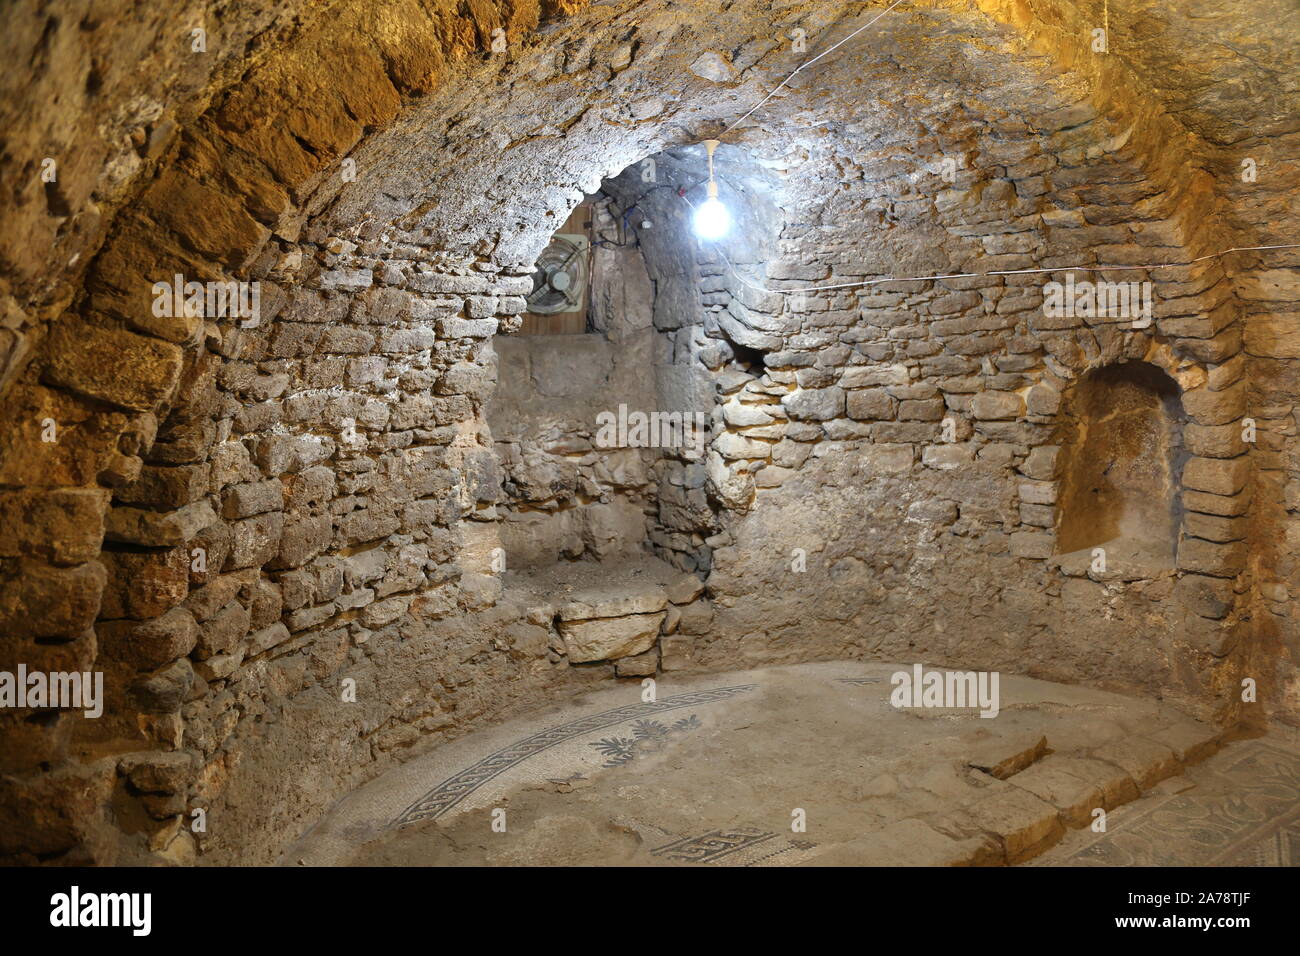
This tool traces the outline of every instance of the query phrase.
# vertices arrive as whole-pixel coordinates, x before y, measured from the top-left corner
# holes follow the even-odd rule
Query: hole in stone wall
[[[580,334],[592,331],[590,316],[593,222],[593,206],[588,202],[578,206],[554,235],[537,260],[532,289],[527,296],[527,310],[520,329],[521,335]]]
[[[1175,555],[1182,511],[1179,483],[1185,454],[1181,435],[1185,418],[1178,384],[1162,370],[1146,362],[1129,362],[1096,369],[1080,379],[1066,403],[1062,452],[1062,482],[1058,500],[1057,531],[1058,551],[1068,553],[1105,546],[1125,555],[1149,559],[1157,567],[1172,563]]]
[[[737,364],[751,375],[760,376],[766,371],[765,353],[758,349],[738,344],[728,337],[727,340],[734,354],[734,360]]]

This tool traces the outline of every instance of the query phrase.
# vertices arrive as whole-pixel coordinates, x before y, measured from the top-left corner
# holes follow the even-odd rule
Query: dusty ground
[[[847,664],[805,665],[658,683],[656,706],[640,702],[641,684],[631,683],[481,734],[418,758],[356,792],[285,856],[285,863],[377,865],[620,865],[995,862],[1026,859],[1062,838],[1076,803],[1086,811],[1088,783],[1078,781],[1083,798],[1042,788],[1043,773],[1066,759],[1105,751],[1123,764],[1123,747],[1145,740],[1159,763],[1157,739],[1170,726],[1211,740],[1215,733],[1154,702],[1003,675],[999,716],[981,719],[974,710],[896,709],[889,704],[890,675],[902,666]],[[1117,778],[1141,780],[1146,769],[1105,763]],[[1077,847],[1068,836],[1054,859],[1067,864]],[[1172,782],[1145,781],[1148,792],[1163,797]],[[1300,791],[1291,791],[1290,810],[1300,806]],[[1048,795],[1053,807],[1023,787]],[[1176,759],[1161,774],[1179,770]]]

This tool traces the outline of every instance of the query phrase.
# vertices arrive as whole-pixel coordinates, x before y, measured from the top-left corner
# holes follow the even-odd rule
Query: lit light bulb
[[[710,196],[694,210],[692,228],[698,237],[708,240],[716,240],[726,235],[733,221],[729,212],[716,196]]]
[[[706,148],[708,164],[707,198],[694,211],[692,223],[695,234],[701,238],[708,240],[715,240],[724,237],[731,227],[732,219],[728,209],[718,200],[718,187],[714,177],[713,160],[714,152],[720,141],[711,139],[703,141]]]

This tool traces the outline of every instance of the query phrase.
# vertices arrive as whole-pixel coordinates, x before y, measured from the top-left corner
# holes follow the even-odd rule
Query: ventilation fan
[[[527,296],[528,312],[545,315],[581,311],[587,282],[588,238],[582,235],[557,233],[539,257],[537,270],[533,276],[533,291]]]

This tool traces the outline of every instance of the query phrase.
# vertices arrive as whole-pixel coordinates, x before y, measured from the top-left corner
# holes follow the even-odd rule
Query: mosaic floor
[[[389,771],[342,800],[321,823],[286,853],[282,863],[307,865],[523,865],[754,866],[817,865],[820,854],[907,818],[939,819],[990,795],[989,777],[971,770],[971,753],[1015,749],[1044,736],[1062,753],[1148,730],[1178,715],[1162,704],[1003,674],[1000,716],[985,721],[973,710],[896,710],[888,702],[893,664],[836,663],[803,665],[689,679],[661,679],[656,700],[642,701],[640,683],[629,682],[451,742]],[[1300,749],[1295,738],[1270,737],[1231,745],[1188,773],[1164,782],[1136,802],[1111,811],[1106,834],[1075,830],[1031,865],[1292,865],[1300,855]]]
[[[1114,866],[1300,866],[1300,745],[1280,732],[1265,739],[1236,742],[1183,775],[1166,781],[1135,803],[1118,808],[1110,814],[1105,835],[1086,830],[1073,832],[1060,844],[1029,865]]]

